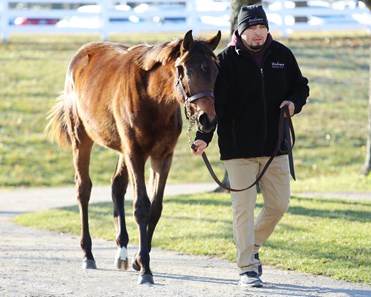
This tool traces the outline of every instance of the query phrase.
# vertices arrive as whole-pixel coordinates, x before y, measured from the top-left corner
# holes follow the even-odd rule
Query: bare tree
[[[371,169],[371,45],[370,47],[370,51],[369,70],[369,106],[368,127],[367,146],[366,153],[366,157],[365,162],[363,168],[361,172],[362,175],[366,176],[370,173]],[[371,9],[371,0],[366,0],[365,3],[367,6],[370,11]]]

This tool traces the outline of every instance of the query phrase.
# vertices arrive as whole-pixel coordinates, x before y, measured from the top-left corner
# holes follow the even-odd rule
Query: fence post
[[[196,19],[197,21],[196,14],[196,7],[195,0],[190,0],[186,1],[186,7],[187,15],[186,22],[189,28],[196,28]]]
[[[98,5],[100,5],[101,9],[101,13],[100,17],[102,20],[102,27],[100,28],[101,34],[101,38],[105,41],[107,41],[109,38],[109,29],[110,23],[108,15],[109,6],[108,2],[110,1],[101,0],[99,2],[98,0]]]
[[[0,6],[1,22],[0,26],[2,33],[2,40],[3,42],[7,42],[9,38],[8,28],[9,24],[8,9],[8,0],[3,0],[0,2]]]
[[[288,31],[288,26],[286,22],[286,13],[285,0],[280,0],[281,4],[281,10],[280,8],[279,14],[281,18],[281,33],[282,37],[287,38],[289,32]]]

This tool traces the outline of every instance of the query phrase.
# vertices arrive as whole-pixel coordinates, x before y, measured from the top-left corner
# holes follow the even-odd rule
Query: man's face
[[[243,31],[241,35],[241,38],[245,46],[254,51],[257,51],[261,49],[264,45],[267,38],[268,32],[268,28],[264,25],[260,24],[258,25],[252,26]]]

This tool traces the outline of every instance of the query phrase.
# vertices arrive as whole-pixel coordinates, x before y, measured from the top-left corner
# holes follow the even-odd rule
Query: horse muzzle
[[[206,113],[203,112],[199,114],[199,115],[197,118],[197,127],[199,131],[204,133],[208,133],[214,130],[215,130],[217,123],[217,119],[216,114],[211,120],[209,117]]]

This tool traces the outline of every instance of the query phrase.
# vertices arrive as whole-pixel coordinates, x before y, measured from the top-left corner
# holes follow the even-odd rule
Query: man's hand
[[[205,151],[203,150],[207,147],[207,143],[204,141],[199,139],[197,140],[193,143],[194,149],[192,149],[192,154],[195,155],[200,155]]]
[[[291,117],[294,115],[295,110],[295,106],[293,102],[291,101],[285,100],[287,101],[283,101],[280,106],[280,108],[284,108],[282,107],[287,106]]]

